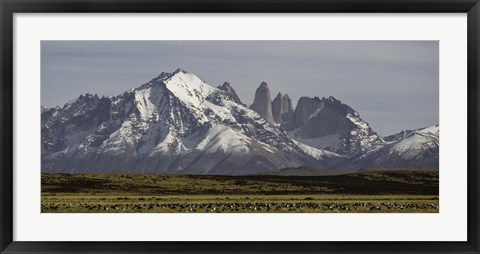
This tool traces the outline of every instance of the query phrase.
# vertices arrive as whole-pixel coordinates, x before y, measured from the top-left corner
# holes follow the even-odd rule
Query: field
[[[127,174],[42,174],[42,200],[41,209],[42,213],[108,213],[112,212],[135,213],[229,213],[305,212],[330,213],[340,212],[375,213],[393,212],[397,213],[422,212],[435,213],[439,211],[438,185],[439,171],[389,170],[333,176],[203,176],[181,175]]]

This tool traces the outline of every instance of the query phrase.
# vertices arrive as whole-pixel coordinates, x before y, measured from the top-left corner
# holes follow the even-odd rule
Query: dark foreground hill
[[[57,194],[64,193],[109,194],[113,193],[125,195],[239,195],[272,195],[327,194],[380,195],[392,194],[425,195],[438,195],[438,183],[439,175],[438,171],[418,170],[389,170],[387,171],[375,171],[342,175],[322,176],[272,176],[268,175],[258,176],[216,176],[182,175],[132,174],[42,174],[42,193],[53,193]]]

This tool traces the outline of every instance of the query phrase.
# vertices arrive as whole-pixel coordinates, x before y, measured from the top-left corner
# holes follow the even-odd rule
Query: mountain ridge
[[[392,144],[394,137],[388,136],[385,141],[378,135],[360,118],[358,113],[333,97],[302,99],[317,107],[298,114],[298,119],[305,121],[296,128],[295,115],[299,102],[294,111],[289,96],[280,94],[271,102],[267,83],[262,82],[259,97],[267,98],[265,103],[258,99],[257,107],[264,108],[269,121],[242,103],[229,82],[215,88],[196,76],[181,69],[171,73],[163,72],[143,85],[129,90],[117,96],[99,97],[88,93],[66,103],[63,107],[47,108],[41,107],[42,121],[42,171],[67,173],[118,172],[195,174],[259,174],[275,172],[287,168],[307,167],[319,174],[326,170],[352,171],[365,168],[365,160],[359,162],[360,155],[373,153],[371,149]],[[361,137],[347,142],[356,144],[351,153],[320,147],[294,135],[306,131],[331,115],[349,124],[345,132],[350,131],[350,137]],[[279,118],[281,112],[289,118]],[[429,151],[434,153],[439,150],[434,147]],[[437,141],[431,144],[438,147],[438,134]],[[364,142],[371,137],[372,143]],[[365,133],[352,135],[356,131]],[[268,104],[272,110],[268,114]]]
[[[61,109],[56,110],[57,114],[44,114],[42,125],[42,170],[54,172],[66,170],[70,172],[99,171],[127,171],[165,173],[220,174],[253,174],[264,169],[273,170],[280,169],[287,165],[294,167],[306,164],[319,169],[327,167],[327,161],[337,159],[334,153],[323,153],[314,148],[299,147],[279,127],[266,121],[252,110],[235,102],[223,91],[208,85],[196,76],[180,69],[171,74],[163,73],[149,82],[118,96],[101,99],[93,95],[82,96],[68,103]],[[325,156],[328,160],[318,161],[318,155]],[[312,152],[316,157],[311,156]]]

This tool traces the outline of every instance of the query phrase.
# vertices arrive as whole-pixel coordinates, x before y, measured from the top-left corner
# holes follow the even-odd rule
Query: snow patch
[[[299,142],[294,140],[293,141],[294,143],[307,154],[310,156],[311,156],[318,160],[327,157],[343,157],[333,152],[328,151],[315,148]]]
[[[162,100],[164,96],[164,92],[162,88],[158,86],[152,86],[147,88],[139,89],[134,91],[135,103],[136,107],[140,113],[142,119],[146,120],[155,118],[158,119],[158,110],[162,105]]]
[[[164,82],[166,86],[175,96],[188,105],[196,106],[197,107],[201,105],[209,95],[218,90],[215,88],[207,84],[196,76],[192,74],[181,71],[167,78]]]
[[[298,135],[296,135],[296,130],[287,133],[294,140],[303,144],[319,149],[331,151],[337,151],[337,149],[341,147],[341,142],[340,135],[338,134],[325,135],[325,136],[310,139],[298,137]]]
[[[176,137],[171,130],[160,143],[153,149],[151,154],[159,153],[165,153],[169,152],[172,148],[175,148],[174,145],[178,144],[178,141]],[[177,152],[179,151],[175,151],[173,152]]]
[[[349,113],[346,116],[349,120],[361,129],[366,130],[370,129],[369,128],[369,125],[364,121],[359,118],[357,113],[356,111],[353,115]]]
[[[248,138],[245,136],[225,126],[219,125],[214,125],[209,131],[204,140],[199,143],[196,148],[198,150],[204,150],[213,153],[220,151],[231,154],[232,153],[248,153],[249,151],[248,147],[245,145]]]

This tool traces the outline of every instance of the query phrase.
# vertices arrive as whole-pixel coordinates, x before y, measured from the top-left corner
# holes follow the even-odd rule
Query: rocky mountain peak
[[[287,94],[283,95],[279,92],[275,98],[272,102],[272,114],[275,122],[280,123],[284,123],[284,125],[288,125],[288,126],[292,125],[294,121],[293,112],[293,108],[292,103],[288,95]]]
[[[188,73],[188,72],[181,68],[177,68],[174,72],[174,74],[181,73]]]
[[[221,89],[226,90],[233,88],[229,82],[224,82],[223,84],[218,86],[217,88]]]
[[[329,98],[322,98],[321,103],[325,106],[331,107],[334,108],[343,114],[347,114],[358,115],[358,113],[349,106],[345,104],[341,101],[332,96],[327,97]]]
[[[339,100],[332,96],[329,96],[328,99],[329,101],[334,102],[341,102]]]
[[[253,104],[249,107],[256,112],[263,118],[269,122],[274,124],[274,121],[272,113],[272,102],[268,85],[266,82],[262,82],[258,88],[256,90]]]
[[[246,105],[244,104],[243,104],[238,96],[235,91],[233,87],[229,82],[224,82],[223,84],[218,86],[217,88],[221,90],[225,91],[226,94],[229,99],[233,100],[233,101],[242,105]]]
[[[161,74],[154,79],[160,80],[158,79],[164,79],[172,75],[172,73],[162,72],[161,73]]]
[[[170,78],[178,74],[185,74],[189,73],[181,68],[177,68],[174,72],[162,72],[156,77],[151,80],[145,84],[144,85],[144,86],[147,85],[160,81],[168,80]]]
[[[308,97],[301,97],[298,101],[294,112],[295,128],[297,128],[301,126],[315,111],[321,107],[321,102],[319,98],[317,97],[312,98]]]
[[[84,95],[80,95],[78,98],[82,100],[88,100],[95,99],[99,99],[98,95],[97,94],[93,94],[87,93]]]
[[[295,124],[286,129],[294,139],[318,148],[336,152],[341,154],[350,155],[356,154],[366,150],[379,143],[384,142],[371,128],[368,123],[361,119],[359,114],[349,106],[332,96],[320,99],[317,97],[312,98],[308,97],[301,97],[298,102],[294,114],[294,118]]]

